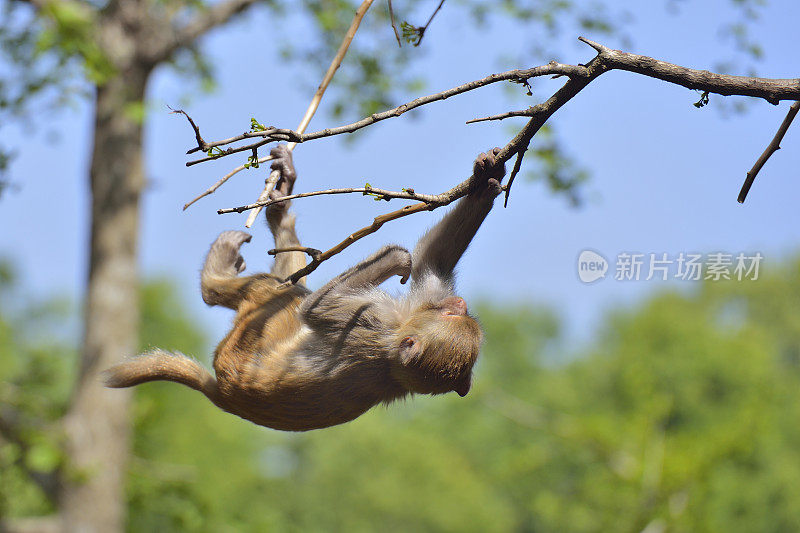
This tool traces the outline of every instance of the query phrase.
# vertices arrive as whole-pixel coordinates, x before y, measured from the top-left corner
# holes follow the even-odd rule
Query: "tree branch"
[[[187,151],[187,155],[193,153],[200,151],[205,151],[245,139],[257,137],[264,138],[261,141],[244,146],[238,147],[231,147],[200,159],[185,163],[187,167],[192,166],[196,164],[218,159],[236,153],[257,149],[271,142],[280,141],[286,141],[294,143],[302,142],[302,137],[293,130],[269,127],[264,130],[256,132],[247,132],[224,140],[207,143],[208,142],[198,142],[198,146]]]
[[[507,207],[512,185],[516,177],[520,170],[522,161],[527,150],[527,146],[524,148],[517,152],[517,156],[511,173],[509,179],[505,185],[504,208]]]
[[[800,109],[800,101],[796,101],[791,105],[787,114],[775,135],[765,150],[757,160],[752,168],[746,175],[746,179],[739,194],[737,201],[743,204],[747,195],[757,175],[766,162],[776,151],[780,149],[780,144],[792,122]]]
[[[599,50],[599,55],[607,69],[629,71],[685,87],[689,89],[707,91],[711,93],[727,96],[735,95],[762,98],[776,106],[781,100],[800,100],[800,79],[774,79],[717,74],[709,71],[688,68],[649,57],[611,49],[581,38],[582,41]]]
[[[180,48],[188,46],[209,31],[228,22],[232,17],[243,12],[259,0],[227,0],[209,6],[200,12],[186,24],[173,32],[172,37],[153,54],[159,59],[167,58]]]
[[[323,190],[283,196],[277,199],[270,199],[238,207],[219,209],[217,214],[239,213],[253,209],[267,207],[276,203],[301,198],[323,195],[334,195],[356,193],[361,193],[366,196],[372,196],[376,199],[381,200],[397,199],[420,200],[429,204],[435,204],[440,196],[434,195],[418,194],[411,189],[407,189],[401,192],[391,191],[377,188],[371,187],[340,188]]]
[[[762,98],[773,104],[783,100],[800,100],[800,79],[774,79],[717,74],[706,70],[691,69],[649,57],[615,50],[581,37],[580,40],[597,50],[598,54],[593,61],[598,72],[592,79],[601,73],[611,70],[625,70],[689,88],[727,96],[734,95]],[[526,69],[518,69],[492,75],[437,93],[418,98],[389,110],[371,115],[351,124],[296,136],[295,142],[300,143],[332,136],[351,133],[380,121],[397,117],[415,108],[502,81],[526,81],[531,78],[549,75],[575,78],[585,78],[589,75],[586,65],[569,65],[551,62],[549,64]],[[540,113],[540,104],[524,110],[508,112],[479,119],[471,119],[468,123],[522,116],[530,117]],[[259,147],[271,141],[265,139],[258,142],[226,150],[223,154],[187,162],[188,166]],[[219,146],[252,137],[264,137],[270,134],[271,132],[251,132],[229,139],[208,144],[208,146]],[[284,134],[290,130],[274,130]]]
[[[390,22],[399,47],[402,47],[402,43],[396,24],[394,12],[392,4],[392,0],[388,0],[388,9],[390,17]]]
[[[299,251],[308,254],[312,259],[319,256],[322,252],[314,248],[305,247],[300,245],[294,245],[290,246],[268,250],[267,254],[273,256],[280,253],[295,252]]]
[[[333,128],[328,128],[307,134],[297,135],[294,142],[301,143],[327,137],[355,132],[363,128],[384,120],[398,117],[407,112],[424,105],[439,101],[498,82],[511,80],[518,81],[540,76],[555,75],[564,75],[572,77],[587,76],[585,67],[552,62],[548,64],[527,69],[517,69],[501,73],[493,74],[479,80],[472,81],[448,90],[418,98],[389,110],[373,114],[353,123]],[[227,150],[220,155],[187,162],[185,166],[190,166],[229,155],[231,153],[241,152],[262,146],[271,141],[262,141]],[[263,137],[265,132],[250,132],[226,140],[207,143],[207,147],[215,147],[251,137]],[[187,153],[198,151],[194,148]],[[278,130],[284,132],[288,130]]]
[[[425,33],[435,17],[441,9],[445,1],[446,0],[440,0],[439,4],[431,15],[428,20],[424,26],[418,29],[419,37],[417,41],[414,45],[415,47],[420,45],[422,40],[424,37]]]
[[[246,168],[258,168],[258,166],[273,159],[272,156],[268,156],[257,159],[257,165],[250,164],[247,166],[244,164],[235,168],[202,193],[184,205],[182,210],[185,210],[200,199],[213,193],[223,184],[234,175]]]
[[[398,210],[375,217],[372,224],[353,233],[338,244],[332,248],[318,255],[312,257],[311,262],[305,267],[299,270],[287,278],[285,285],[294,284],[307,275],[314,271],[321,263],[339,253],[358,240],[379,230],[382,226],[386,222],[407,216],[418,212],[435,209],[438,205],[423,203],[418,203],[412,205],[406,206]]]

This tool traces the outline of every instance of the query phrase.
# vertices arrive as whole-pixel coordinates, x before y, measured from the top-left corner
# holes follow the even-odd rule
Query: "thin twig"
[[[364,0],[356,11],[354,18],[337,52],[315,94],[307,110],[296,131],[300,136],[304,132],[318,108],[322,98],[329,84],[344,58],[365,14],[374,0]],[[272,171],[266,182],[265,188],[257,201],[261,202],[268,199],[280,176],[280,171]],[[251,211],[245,224],[247,228],[251,227],[262,208],[258,207]],[[297,142],[290,142],[287,147],[290,152],[295,148]]]
[[[435,17],[442,7],[445,1],[446,0],[441,0],[437,7],[431,15],[426,24],[418,30],[419,35],[419,39],[417,41],[414,45],[415,47],[420,45],[425,33]]]
[[[185,163],[185,166],[189,167],[197,164],[215,160],[237,153],[248,151],[252,151],[272,142],[286,141],[292,143],[301,142],[301,137],[292,130],[285,129],[283,130],[276,130],[271,133],[258,132],[257,137],[264,137],[264,139],[255,143],[238,147],[230,147],[217,153],[213,153],[202,158]],[[222,141],[211,143],[206,143],[208,148],[219,146],[227,143]],[[239,139],[249,138],[254,136],[249,132],[230,139]],[[187,154],[197,150],[193,148],[187,152]]]
[[[237,173],[248,167],[243,164],[237,167],[227,174],[204,192],[183,206],[183,210],[185,210],[194,203],[206,196],[207,196],[213,193],[230,178]],[[272,155],[257,159],[258,165],[262,164],[273,159]],[[248,168],[255,168],[257,167],[250,163]]]
[[[318,257],[323,253],[319,250],[314,248],[306,247],[299,245],[293,245],[281,248],[277,248],[268,250],[267,254],[273,256],[280,253],[297,252],[302,252],[308,254],[312,259]]]
[[[203,139],[200,133],[199,128],[192,119],[184,110],[180,109],[175,109],[167,105],[167,106],[171,113],[176,114],[181,114],[186,117],[195,133],[196,141],[198,145],[197,150],[208,151],[209,147],[207,143]],[[193,152],[191,151],[186,153],[189,154]]]
[[[517,152],[517,156],[511,173],[508,181],[505,186],[504,208],[506,208],[508,203],[510,193],[512,185],[516,177],[520,170],[522,161],[525,153],[527,150],[527,146],[526,146]]]
[[[465,124],[471,124],[488,121],[503,120],[507,118],[518,117],[527,117],[531,115],[530,108],[525,110],[520,110],[510,111],[494,115],[478,118],[471,119],[466,121]]]
[[[206,152],[210,149],[215,147],[229,144],[251,138],[263,138],[264,140],[258,147],[273,140],[284,140],[292,142],[301,139],[295,130],[279,128],[270,126],[262,130],[256,131],[248,131],[236,136],[218,141],[210,142],[206,142],[190,149],[185,153],[190,154],[201,151]],[[186,163],[187,167],[204,161],[202,160]],[[215,155],[205,159],[205,160],[218,158],[219,156]],[[185,112],[181,111],[191,121],[191,119]],[[251,148],[250,146],[245,148]]]
[[[800,109],[800,101],[796,101],[790,107],[786,116],[772,140],[751,169],[746,175],[746,179],[742,187],[737,200],[740,203],[744,203],[747,195],[757,175],[766,162],[776,151],[780,149],[780,144],[792,122]]]
[[[388,0],[388,9],[390,17],[391,24],[399,47],[402,47],[402,43],[396,24],[392,3],[392,0]]]
[[[277,199],[269,199],[252,204],[237,207],[220,209],[216,212],[219,214],[238,213],[261,207],[267,207],[276,203],[301,198],[323,195],[332,195],[356,193],[360,193],[371,196],[381,200],[388,199],[405,199],[422,201],[428,203],[437,203],[437,196],[432,195],[420,194],[408,189],[402,192],[392,191],[370,187],[357,187],[353,188],[341,188],[322,190],[283,196]]]

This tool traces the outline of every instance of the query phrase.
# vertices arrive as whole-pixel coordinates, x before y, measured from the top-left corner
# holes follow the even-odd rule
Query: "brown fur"
[[[175,381],[201,391],[221,408],[257,424],[283,430],[301,431],[326,427],[354,419],[378,403],[387,403],[412,393],[437,394],[454,391],[463,396],[470,390],[471,374],[483,338],[479,325],[466,311],[466,304],[453,293],[453,269],[487,214],[499,191],[504,169],[493,163],[497,148],[475,160],[475,189],[422,238],[412,254],[398,246],[387,246],[312,293],[302,284],[282,288],[283,279],[306,264],[302,252],[279,253],[271,274],[238,277],[245,265],[238,249],[251,237],[240,231],[223,232],[211,246],[201,277],[201,293],[206,304],[226,306],[236,311],[233,328],[215,350],[213,366],[217,379],[188,357],[156,350],[107,370],[107,386],[126,387],[153,380]],[[279,204],[267,211],[267,220],[278,248],[299,244],[287,205]],[[273,167],[282,171],[275,198],[291,193],[295,175],[289,151],[278,147]],[[394,300],[377,286],[394,275],[413,280],[408,295]]]

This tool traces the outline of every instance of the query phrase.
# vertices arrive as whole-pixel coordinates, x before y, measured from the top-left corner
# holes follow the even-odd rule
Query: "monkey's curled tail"
[[[196,361],[180,353],[169,352],[159,349],[155,349],[134,358],[116,365],[104,371],[103,378],[106,386],[113,388],[124,388],[147,382],[160,380],[180,383],[201,392],[216,403],[218,392],[217,383],[214,377]]]

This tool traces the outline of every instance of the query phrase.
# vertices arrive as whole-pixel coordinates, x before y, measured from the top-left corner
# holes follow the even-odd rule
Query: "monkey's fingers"
[[[476,179],[482,181],[486,179],[493,178],[500,181],[505,174],[505,165],[498,165],[496,161],[496,156],[502,149],[496,146],[495,148],[487,152],[481,153],[476,159],[474,164],[473,173]]]

